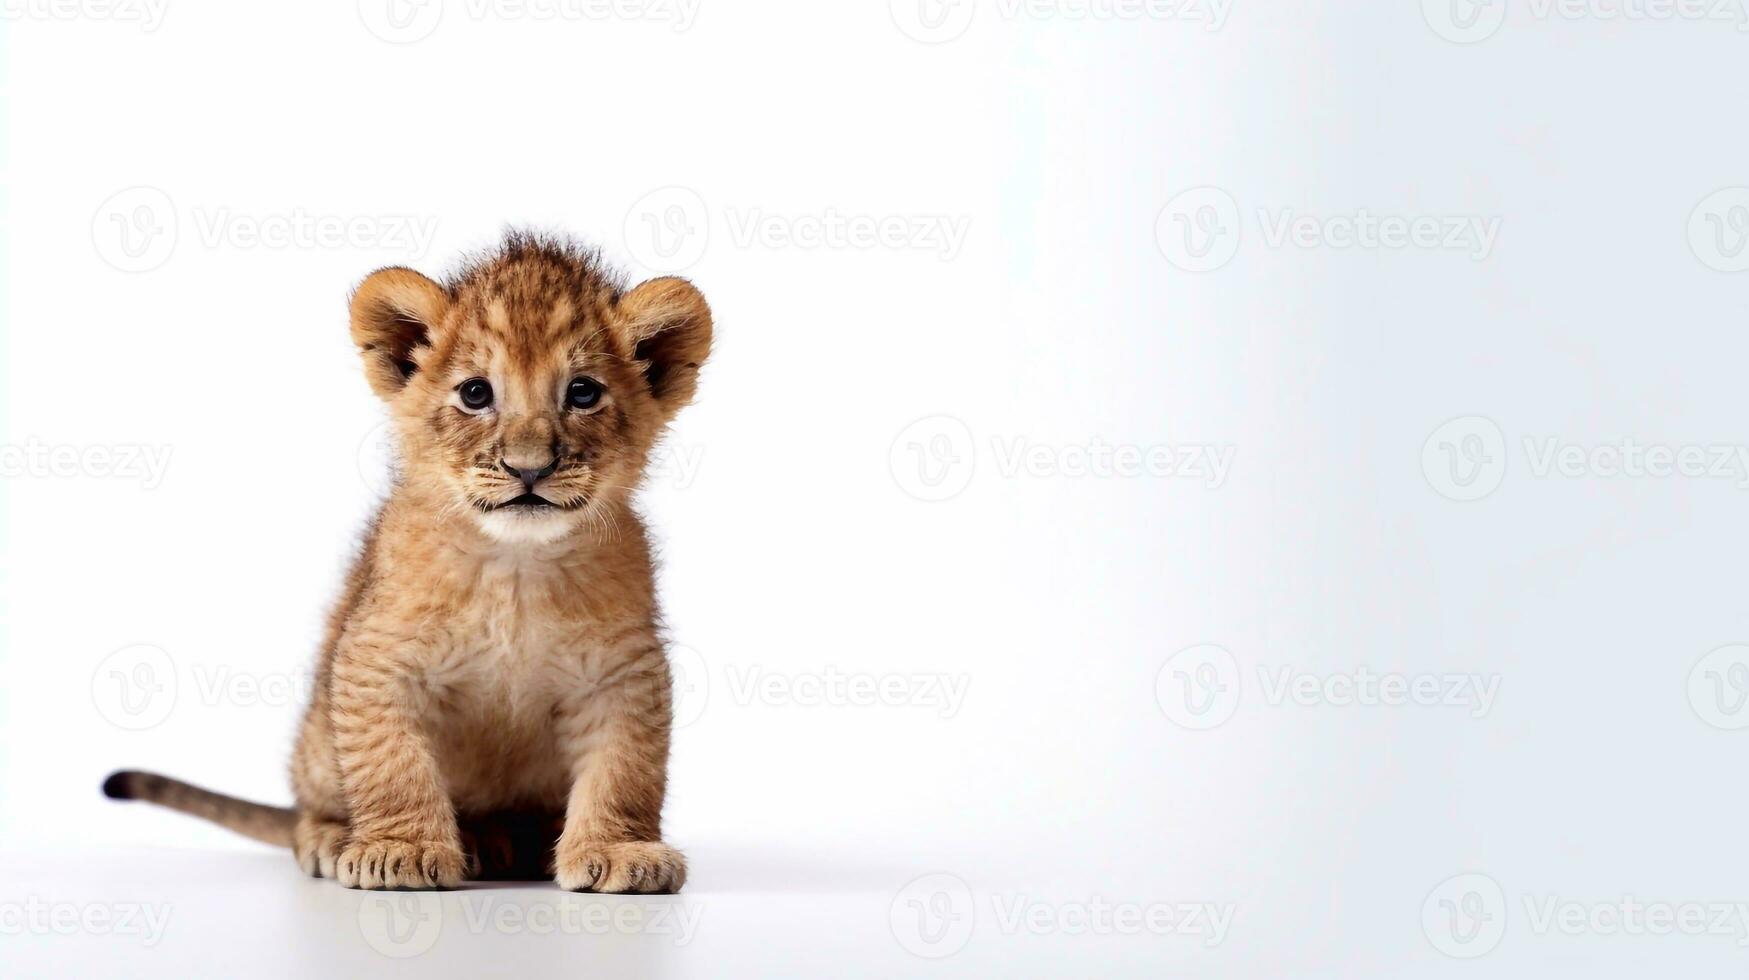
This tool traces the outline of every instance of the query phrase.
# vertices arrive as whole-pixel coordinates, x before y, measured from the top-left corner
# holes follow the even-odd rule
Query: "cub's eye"
[[[592,379],[580,376],[570,382],[567,389],[566,402],[569,407],[575,409],[589,409],[599,402],[603,390],[600,384]]]
[[[481,378],[472,378],[462,383],[458,390],[463,405],[470,410],[479,411],[491,405],[493,400],[493,391],[489,382]]]

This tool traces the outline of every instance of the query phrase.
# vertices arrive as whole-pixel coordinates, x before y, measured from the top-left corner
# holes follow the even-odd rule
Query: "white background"
[[[399,957],[436,972],[909,975],[1479,976],[1740,975],[1749,953],[1742,761],[1749,652],[1745,610],[1744,265],[1749,177],[1743,24],[1674,7],[1403,3],[1040,4],[633,3],[590,18],[472,0],[265,5],[172,0],[145,24],[129,4],[7,5],[6,645],[0,699],[0,969],[26,974],[367,973]],[[573,231],[639,277],[684,265],[716,309],[718,350],[643,500],[664,564],[660,587],[688,686],[673,761],[667,836],[692,857],[692,883],[676,898],[569,897],[538,884],[384,903],[298,876],[290,859],[186,818],[100,798],[110,768],[144,766],[266,801],[289,800],[284,765],[320,623],[381,483],[380,418],[345,336],[348,289],[386,263],[441,273],[512,223]],[[1359,214],[1495,229],[1489,248],[1341,243]],[[1225,476],[1082,469],[1091,450],[1223,453]],[[1431,705],[1346,696],[1361,671],[1438,690]],[[823,222],[856,218],[905,230],[887,244],[810,236]],[[848,677],[905,691],[892,704],[809,696]],[[1664,472],[1646,448],[1729,464],[1727,474]],[[633,917],[604,930],[527,923],[608,911]],[[161,474],[88,452],[169,454]],[[128,907],[169,916],[161,931],[119,925]]]

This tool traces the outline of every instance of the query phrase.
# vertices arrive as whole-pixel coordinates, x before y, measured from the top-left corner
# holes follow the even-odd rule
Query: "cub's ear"
[[[411,269],[392,267],[379,270],[364,280],[353,294],[350,304],[350,333],[362,356],[367,381],[378,396],[386,400],[401,392],[416,369],[414,349],[427,345],[451,302],[447,294],[437,283]]]
[[[694,398],[699,370],[709,354],[712,337],[712,317],[703,295],[689,281],[672,276],[648,280],[622,297],[618,310],[620,333],[629,344],[666,421]]]

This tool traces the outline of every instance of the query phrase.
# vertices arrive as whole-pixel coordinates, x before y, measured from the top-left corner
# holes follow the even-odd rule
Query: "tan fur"
[[[351,302],[351,330],[371,386],[389,407],[400,439],[403,472],[370,531],[328,624],[313,697],[291,763],[297,809],[219,821],[291,847],[305,871],[364,888],[451,887],[470,875],[516,875],[543,868],[564,888],[617,892],[677,891],[685,879],[685,861],[660,835],[672,697],[644,530],[629,501],[657,436],[693,394],[711,339],[711,316],[700,293],[681,279],[657,279],[625,293],[588,252],[557,242],[520,234],[443,286],[407,269],[383,269],[362,283]],[[534,491],[569,510],[485,511],[525,490],[505,466],[532,473],[556,459],[556,468]],[[470,378],[487,378],[496,396],[493,411],[473,415],[461,408],[457,387]],[[566,384],[577,375],[593,378],[605,389],[598,406],[580,411],[565,404]],[[140,775],[114,795],[171,803],[162,783],[154,797]]]

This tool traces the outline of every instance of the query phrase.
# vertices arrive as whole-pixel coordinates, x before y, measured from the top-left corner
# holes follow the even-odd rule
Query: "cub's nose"
[[[501,459],[500,464],[505,471],[522,482],[526,491],[532,492],[539,481],[551,475],[556,471],[559,460],[555,457],[545,465],[537,469],[531,468],[519,468],[513,465],[507,460]]]

